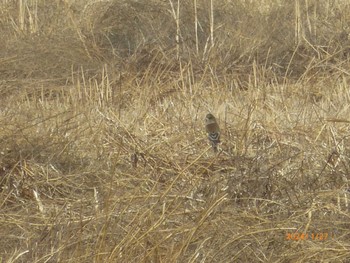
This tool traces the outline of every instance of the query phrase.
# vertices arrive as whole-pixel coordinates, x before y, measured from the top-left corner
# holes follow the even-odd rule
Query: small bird
[[[221,143],[220,142],[220,129],[215,117],[210,113],[208,115],[207,113],[205,120],[206,126],[206,130],[208,134],[208,138],[211,144],[214,151],[215,152],[217,152],[218,151],[217,144]]]

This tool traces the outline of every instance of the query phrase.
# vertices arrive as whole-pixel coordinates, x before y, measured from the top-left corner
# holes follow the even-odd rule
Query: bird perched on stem
[[[218,150],[217,146],[220,142],[220,129],[215,117],[210,113],[208,115],[207,113],[205,120],[206,126],[206,130],[208,134],[208,138],[211,144],[214,151],[215,152],[219,151]]]

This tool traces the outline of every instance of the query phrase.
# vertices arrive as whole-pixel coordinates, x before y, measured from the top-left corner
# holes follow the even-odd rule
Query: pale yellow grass
[[[60,87],[51,97],[52,88],[39,87],[36,93],[20,92],[3,104],[1,117],[2,157],[2,227],[6,243],[2,243],[4,261],[23,261],[90,262],[145,262],[254,261],[258,258],[274,262],[282,253],[285,260],[311,260],[320,257],[348,258],[347,237],[349,231],[346,227],[348,215],[347,157],[349,104],[347,87],[340,81],[330,83],[332,87],[319,85],[317,103],[311,87],[301,84],[271,85],[259,82],[257,87],[246,90],[230,89],[223,85],[206,86],[201,83],[186,83],[186,90],[170,82],[171,90],[151,84],[152,79],[148,79],[138,86],[120,85],[115,101],[101,98],[101,93],[112,93],[113,85],[102,84],[102,80],[98,79],[90,85]],[[221,152],[217,157],[212,153],[204,132],[203,119],[208,110],[217,116],[223,131]],[[299,241],[286,240],[287,234],[296,232],[335,235],[323,241],[310,239]],[[338,159],[336,164],[326,162],[336,151]],[[131,156],[136,153],[138,158],[137,167],[133,167]]]
[[[5,0],[1,7],[0,30],[4,40],[0,44],[0,86],[0,262],[347,262],[350,256],[349,193],[349,135],[350,109],[348,40],[346,28],[335,14],[341,14],[344,21],[348,18],[349,5],[336,1],[333,5],[315,1],[304,3],[296,1],[281,6],[266,0],[266,9],[251,1],[206,1],[194,7],[192,1],[169,2],[109,1],[53,1],[54,4],[22,0],[19,6]],[[209,112],[215,115],[221,127],[222,136],[219,155],[213,153],[204,130],[204,117]]]

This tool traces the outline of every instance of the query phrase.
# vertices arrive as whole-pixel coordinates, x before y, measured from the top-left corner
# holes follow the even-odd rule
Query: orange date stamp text
[[[334,234],[333,233],[323,232],[305,233],[301,232],[297,232],[291,233],[287,232],[285,236],[285,240],[292,241],[300,241],[298,240],[304,241],[309,240],[320,241],[324,241],[329,240],[334,238]]]

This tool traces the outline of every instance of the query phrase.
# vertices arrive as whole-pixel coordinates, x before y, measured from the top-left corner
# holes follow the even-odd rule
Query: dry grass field
[[[350,262],[350,4],[346,1],[310,0],[306,1],[182,0],[126,0],[85,1],[81,0],[1,0],[0,8],[0,262],[279,262]],[[215,115],[221,128],[221,143],[217,154],[212,151],[205,129],[204,119],[208,111]]]

